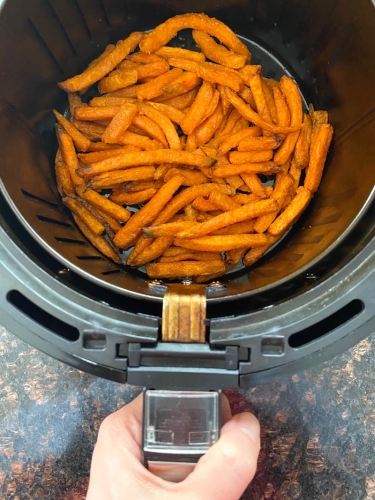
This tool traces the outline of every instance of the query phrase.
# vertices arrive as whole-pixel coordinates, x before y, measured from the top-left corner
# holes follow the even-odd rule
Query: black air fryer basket
[[[371,0],[202,0],[198,1],[136,0],[7,0],[0,2],[0,296],[0,322],[31,345],[81,369],[114,380],[153,388],[174,389],[217,389],[225,387],[246,387],[311,365],[345,350],[375,330],[375,241],[374,237],[375,123],[375,9]],[[295,77],[307,103],[312,102],[316,109],[328,109],[335,134],[322,184],[304,216],[280,243],[253,268],[240,269],[217,282],[206,285],[207,305],[207,342],[203,344],[160,343],[162,302],[167,284],[149,280],[143,272],[116,265],[99,254],[82,235],[62,206],[56,187],[52,164],[57,145],[54,138],[52,109],[66,110],[66,96],[55,84],[83,70],[109,44],[126,37],[132,31],[149,30],[173,15],[190,12],[204,12],[227,23],[250,48],[254,63],[262,63],[264,75],[278,79],[285,73]],[[188,47],[191,39],[183,31],[174,43]]]

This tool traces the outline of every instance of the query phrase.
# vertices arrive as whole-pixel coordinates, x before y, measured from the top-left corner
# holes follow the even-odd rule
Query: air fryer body
[[[0,95],[1,279],[0,302],[2,323],[30,343],[64,361],[106,377],[142,385],[167,388],[206,388],[245,386],[295,370],[343,351],[373,331],[375,302],[374,229],[375,130],[375,38],[375,10],[371,1],[326,0],[312,3],[307,0],[168,2],[156,0],[141,0],[127,3],[113,0],[10,0],[0,3]],[[55,84],[81,70],[110,43],[126,37],[131,31],[149,30],[172,15],[191,11],[204,12],[227,23],[247,43],[253,55],[252,62],[262,64],[265,76],[277,78],[286,73],[297,79],[306,103],[328,110],[335,134],[322,184],[305,215],[276,248],[252,268],[238,270],[207,289],[209,325],[207,345],[171,346],[158,343],[164,283],[151,283],[142,271],[134,271],[107,261],[83,238],[59,200],[52,167],[56,147],[51,109],[66,109],[66,97]],[[174,43],[180,46],[190,46],[190,36],[183,31]]]

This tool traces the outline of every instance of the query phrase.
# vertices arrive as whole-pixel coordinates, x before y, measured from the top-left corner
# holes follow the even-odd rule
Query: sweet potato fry
[[[242,80],[235,71],[224,67],[214,63],[205,62],[199,63],[194,61],[178,58],[169,58],[168,63],[173,67],[182,69],[186,71],[193,72],[205,81],[217,84],[225,85],[237,92],[241,91],[243,84]]]
[[[159,97],[155,98],[155,101],[160,102],[164,101],[177,96],[182,95],[187,92],[195,88],[203,82],[196,74],[192,72],[186,71],[180,76],[171,82],[167,85],[162,87],[163,94]]]
[[[234,210],[235,209],[240,207],[241,206],[237,203],[226,194],[222,192],[217,190],[212,192],[209,197],[209,202],[213,203],[218,208],[224,211]]]
[[[101,222],[80,203],[80,199],[76,197],[69,196],[64,198],[63,199],[63,203],[76,215],[84,222],[95,235],[99,235],[104,232],[105,228]]]
[[[177,124],[180,124],[185,115],[184,113],[175,107],[171,105],[162,103],[152,102],[154,101],[149,101],[147,104],[157,110],[164,114],[166,116],[173,122]]]
[[[271,225],[268,230],[269,234],[272,236],[277,236],[284,233],[297,219],[305,209],[309,203],[312,196],[311,192],[306,188],[301,186],[297,189],[297,193],[295,197],[291,202],[289,206],[279,215]]]
[[[271,88],[267,85],[267,80],[269,79],[263,78],[262,79],[262,85],[264,97],[271,117],[273,123],[277,125],[278,123],[277,112],[274,100],[273,92]]]
[[[190,135],[194,130],[202,121],[204,119],[205,111],[211,100],[213,95],[213,89],[211,83],[204,82],[198,93],[196,98],[193,104],[190,109],[184,117],[180,125],[183,131],[186,135]]]
[[[224,154],[228,152],[239,145],[241,141],[243,141],[248,138],[253,137],[259,137],[262,132],[259,126],[254,126],[252,127],[248,127],[234,134],[226,136],[222,136],[220,144],[218,151],[219,154]]]
[[[98,89],[101,94],[105,94],[134,85],[138,80],[138,71],[135,69],[129,69],[127,70],[116,70],[111,73],[105,78],[104,78],[99,82]]]
[[[128,54],[134,50],[142,39],[145,34],[138,32],[134,32],[126,39],[119,42],[113,50],[91,67],[86,69],[83,73],[58,84],[60,87],[67,92],[76,92],[88,87],[89,87],[103,78],[119,64]]]
[[[273,149],[277,149],[280,145],[282,141],[281,137],[271,134],[266,137],[248,137],[240,141],[238,145],[238,151],[247,151]]]
[[[110,96],[104,95],[106,96],[95,97],[90,100],[90,106],[95,107],[119,107],[125,103],[132,104],[136,101],[135,100],[134,98],[115,96]]]
[[[122,145],[114,144],[106,144],[102,142],[98,141],[100,142],[91,142],[89,147],[88,152],[100,152],[113,150],[120,149]]]
[[[198,126],[195,132],[196,142],[198,146],[206,144],[214,135],[219,126],[223,119],[224,115],[222,107],[220,103],[216,106],[216,109],[209,117],[204,120],[202,124]]]
[[[84,134],[89,140],[94,141],[100,141],[106,127],[93,122],[77,120],[72,117],[72,121],[78,130]]]
[[[185,93],[175,97],[170,98],[166,100],[163,100],[162,104],[167,104],[176,108],[179,110],[183,110],[186,112],[187,108],[188,108],[192,105],[195,100],[199,90],[199,88],[197,87]]]
[[[302,171],[301,169],[297,167],[297,164],[295,158],[293,158],[291,162],[289,170],[289,174],[293,177],[294,181],[293,187],[295,191],[298,188],[300,181]]]
[[[215,62],[233,69],[238,69],[243,67],[246,63],[248,59],[248,54],[240,54],[227,49],[224,46],[217,44],[215,40],[209,34],[202,31],[194,30],[192,34],[194,40],[207,58]]]
[[[129,152],[128,148],[122,147],[124,148],[118,147],[117,149],[113,149],[101,151],[93,152],[94,153],[79,154],[77,155],[81,163],[85,165],[89,165],[93,163],[101,161],[105,159],[111,158]]]
[[[146,248],[143,252],[139,254],[132,264],[132,266],[138,266],[136,267],[142,266],[156,259],[161,256],[166,249],[170,247],[173,242],[173,237],[168,236],[166,237],[159,237],[154,240],[148,248]]]
[[[254,228],[255,220],[251,219],[252,220],[249,220],[233,224],[225,228],[210,233],[210,235],[222,235],[245,234],[249,234],[254,232]]]
[[[148,137],[137,134],[132,132],[128,129],[122,136],[120,140],[120,144],[125,145],[130,145],[137,146],[145,150],[149,151],[153,151],[157,149],[163,149],[163,145],[160,141],[152,140]]]
[[[270,197],[270,199],[275,199],[278,203],[280,209],[284,204],[285,199],[290,192],[293,187],[294,183],[294,179],[289,175],[285,176],[273,192]],[[280,210],[276,210],[276,211],[260,217],[256,220],[254,226],[254,230],[258,233],[262,233],[266,232],[269,227],[277,216],[279,211]]]
[[[85,106],[84,105],[80,97],[77,93],[68,93],[69,110],[72,117],[75,113],[75,110],[79,107]]]
[[[274,158],[274,162],[279,165],[283,165],[289,161],[294,150],[300,134],[300,130],[287,135],[280,147],[275,153]]]
[[[257,74],[261,75],[262,73],[262,67],[259,65],[252,65],[248,64],[239,69],[239,73],[244,80],[245,84],[248,80],[251,76],[253,76]]]
[[[80,168],[78,174],[91,177],[101,173],[141,165],[153,164],[172,163],[196,166],[197,167],[210,167],[214,161],[210,158],[201,156],[194,153],[179,151],[175,151],[167,149],[162,149],[162,150],[138,152],[136,153],[128,153]]]
[[[158,260],[159,264],[160,263],[187,261],[223,261],[221,253],[217,252],[204,252],[194,251],[180,247],[169,247]],[[167,253],[168,250],[178,250],[181,252],[169,255]]]
[[[212,172],[215,177],[227,177],[228,175],[232,175],[255,174],[262,173],[265,175],[270,175],[277,172],[281,171],[281,167],[277,166],[274,162],[270,161],[264,162],[253,162],[237,164],[232,164],[220,166],[212,169]]]
[[[83,179],[78,175],[76,171],[79,168],[79,164],[74,145],[72,138],[66,133],[64,129],[58,125],[55,126],[59,145],[61,153],[63,160],[69,171],[73,185],[77,190],[77,186],[83,185],[84,183]]]
[[[185,261],[187,262],[164,263],[155,263],[147,265],[146,268],[147,275],[151,278],[167,278],[171,279],[189,276],[203,275],[215,273],[223,271],[225,273],[225,263],[222,261]]]
[[[120,223],[114,218],[106,213],[100,210],[96,207],[95,209],[98,214],[105,220],[108,225],[112,230],[115,233],[122,227]]]
[[[140,86],[136,84],[125,88],[120,89],[110,93],[106,94],[107,97],[114,97],[129,98],[136,99],[137,97],[136,92],[139,87]]]
[[[86,200],[93,204],[93,205],[114,218],[119,221],[126,222],[129,218],[131,214],[129,211],[118,205],[109,200],[95,191],[91,190],[86,190],[84,193],[81,189],[78,194],[85,200]]]
[[[59,193],[61,197],[68,195],[74,195],[75,193],[74,187],[70,173],[68,168],[66,164],[61,160],[56,161],[55,166],[55,172],[57,184],[57,188]]]
[[[88,68],[91,68],[95,66],[102,61],[107,58],[107,56],[113,52],[115,50],[116,46],[113,44],[108,44],[103,52],[95,59],[89,63]]]
[[[169,118],[159,110],[154,108],[154,107],[144,103],[138,103],[137,106],[140,113],[144,115],[155,123],[157,123],[167,140],[167,146],[169,143],[169,148],[173,150],[181,150],[181,144],[178,135],[174,126]]]
[[[156,122],[144,115],[138,114],[133,118],[132,124],[138,128],[143,131],[149,136],[158,141],[162,143],[165,148],[168,148],[168,143],[164,133]]]
[[[138,205],[150,200],[157,191],[156,187],[143,190],[132,193],[122,192],[117,192],[112,194],[109,198],[112,201],[120,205]]]
[[[137,105],[126,103],[119,107],[118,111],[106,129],[102,137],[103,143],[118,144],[126,129],[130,126],[138,111]]]
[[[136,87],[136,96],[140,101],[145,100],[149,100],[153,98],[157,97],[163,94],[162,88],[164,87],[177,78],[182,74],[182,70],[178,68],[175,68],[157,77],[151,82],[145,83]]]
[[[232,198],[235,202],[241,205],[245,205],[254,201],[260,201],[260,198],[256,195],[252,193],[253,194],[249,194],[239,193],[235,195]]]
[[[163,59],[159,59],[161,60],[139,66],[136,70],[138,74],[138,80],[142,80],[146,78],[153,78],[165,73],[169,70],[169,64]],[[146,54],[142,54],[143,56]]]
[[[171,179],[175,175],[181,175],[184,177],[183,186],[191,186],[199,184],[203,184],[208,182],[208,178],[200,171],[192,170],[184,168],[170,168],[164,177],[165,182]]]
[[[183,231],[176,235],[180,238],[195,238],[206,235],[212,232],[235,223],[254,218],[269,213],[278,209],[278,203],[274,200],[262,200],[221,214],[208,221],[198,224],[189,230]]]
[[[268,150],[240,152],[233,151],[229,153],[229,159],[231,163],[236,164],[246,163],[263,162],[267,162],[273,158],[273,150],[267,149]]]
[[[143,227],[147,226],[157,218],[160,212],[181,185],[184,179],[182,176],[175,176],[162,186],[149,202],[133,215],[129,221],[116,235],[114,239],[114,242],[118,247],[125,248],[129,247],[134,240],[141,234]]]
[[[320,124],[312,140],[310,151],[310,158],[306,173],[306,177],[304,183],[305,188],[314,193],[316,192],[319,186],[323,172],[325,162],[333,135],[333,127],[328,124]]]
[[[250,88],[245,85],[241,92],[238,95],[250,106],[252,110],[256,111],[256,104]]]
[[[242,248],[238,249],[230,250],[226,252],[226,260],[225,262],[226,268],[225,272],[220,272],[205,276],[199,276],[195,278],[195,283],[201,283],[219,278],[224,274],[237,267],[238,264],[246,251]]]
[[[182,58],[186,59],[190,59],[197,62],[204,62],[206,58],[203,53],[190,50],[184,49],[177,47],[164,46],[155,52],[156,55],[165,59],[168,59],[174,57]]]
[[[254,248],[247,252],[243,259],[243,264],[246,266],[250,266],[252,265],[260,259],[266,252],[269,249],[278,241],[279,237],[275,237],[271,236],[268,235],[268,243],[262,247]]]
[[[91,141],[84,136],[76,127],[76,126],[55,110],[52,110],[58,122],[70,136],[78,149],[82,151],[87,151],[91,144]]]
[[[106,172],[99,175],[91,179],[88,183],[88,187],[95,190],[110,189],[116,188],[125,182],[148,179],[152,178],[154,174],[155,170],[155,166],[142,166],[144,167],[129,168],[125,170],[117,170],[114,172]]]
[[[174,240],[174,246],[202,251],[219,252],[242,248],[246,248],[264,246],[267,242],[267,237],[263,234],[235,234],[233,235],[205,236],[199,238],[189,239],[185,239],[177,237]]]
[[[239,97],[229,88],[227,86],[226,91],[227,97],[230,101],[233,106],[237,109],[244,118],[263,129],[277,134],[281,134],[293,132],[300,129],[301,125],[289,127],[281,127],[268,122],[263,119],[259,114],[254,111]]]
[[[180,220],[182,221],[172,222],[168,223],[157,226],[144,227],[142,231],[143,237],[148,238],[168,237],[173,236],[179,232],[190,228],[195,225],[195,221],[188,221]]]
[[[247,185],[251,192],[257,196],[262,199],[266,199],[268,196],[265,188],[262,184],[259,178],[256,174],[251,174],[245,173],[241,175],[241,176],[245,184]]]
[[[207,212],[214,211],[218,209],[218,207],[210,201],[206,199],[202,196],[199,196],[194,200],[192,204],[193,208],[202,212]]]
[[[304,114],[303,125],[298,139],[296,143],[293,158],[293,162],[296,168],[304,169],[308,166],[310,154],[310,147],[312,132],[312,120],[308,114]]]
[[[216,37],[223,44],[236,53],[243,54],[250,60],[250,53],[246,46],[241,42],[230,28],[220,21],[214,18],[211,18],[204,14],[185,14],[178,15],[169,19],[147,34],[140,43],[140,48],[143,53],[151,53],[155,52],[168,43],[171,39],[175,37],[178,31],[188,28],[205,32],[212,36]]]
[[[239,187],[243,185],[243,181],[241,177],[237,174],[235,175],[227,176],[226,175],[225,180],[233,189],[235,193]],[[216,182],[216,178],[214,176],[214,178]]]
[[[168,171],[170,169],[174,167],[174,165],[170,164],[162,164],[157,167],[154,175],[154,179],[157,180],[163,180],[165,175]]]
[[[80,107],[76,109],[75,114],[76,119],[81,121],[100,121],[111,120],[115,116],[119,109],[117,106],[105,107],[94,107],[88,106],[86,107]]]
[[[280,89],[277,87],[273,87],[273,94],[274,100],[277,116],[277,124],[281,127],[288,127],[290,124],[290,112],[284,96]]]
[[[99,236],[94,234],[91,230],[77,215],[73,214],[73,217],[77,225],[85,237],[91,242],[93,246],[99,250],[102,254],[111,259],[118,264],[122,264],[122,261],[120,257],[109,243],[105,240],[103,236]]]
[[[267,101],[266,101],[261,77],[259,74],[255,74],[248,79],[248,81],[256,106],[257,112],[264,121],[268,123],[272,123],[270,112],[268,108]]]

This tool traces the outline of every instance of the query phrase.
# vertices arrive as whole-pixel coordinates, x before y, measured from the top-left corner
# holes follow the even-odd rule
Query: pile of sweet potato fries
[[[253,264],[279,240],[303,212],[319,186],[333,130],[326,111],[315,111],[311,105],[308,113],[304,113],[302,100],[297,84],[289,76],[283,76],[279,82],[262,76],[262,66],[250,64],[251,56],[248,49],[228,26],[203,14],[186,14],[169,19],[149,33],[135,32],[115,45],[108,45],[103,54],[82,73],[58,84],[69,96],[70,120],[54,110],[57,121],[56,129],[59,145],[55,167],[59,192],[85,237],[106,256],[122,264],[119,249],[133,248],[127,258],[127,264],[134,267],[145,266],[150,278],[175,278],[191,276],[199,283],[219,277],[237,266],[241,260],[246,267]],[[192,35],[201,52],[166,46],[180,29],[193,28]],[[81,97],[95,83],[101,96],[83,101]],[[269,178],[266,186],[258,174]]]

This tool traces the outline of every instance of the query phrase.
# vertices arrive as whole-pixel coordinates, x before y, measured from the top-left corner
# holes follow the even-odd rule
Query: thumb
[[[218,442],[210,448],[206,454],[200,459],[194,471],[180,484],[187,498],[210,500],[238,500],[255,475],[260,447],[260,425],[255,416],[249,413],[243,413],[235,416],[224,425],[221,431],[221,436]]]

